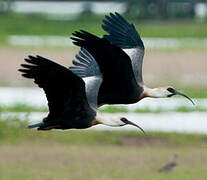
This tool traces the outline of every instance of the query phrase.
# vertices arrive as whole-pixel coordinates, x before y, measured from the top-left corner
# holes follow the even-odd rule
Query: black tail
[[[46,126],[42,121],[41,123],[33,124],[34,125],[29,125],[28,128],[38,128]]]

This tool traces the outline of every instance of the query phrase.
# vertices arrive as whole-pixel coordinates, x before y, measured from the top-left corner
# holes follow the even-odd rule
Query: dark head
[[[138,128],[146,135],[145,131],[139,126],[134,123],[123,117],[119,119],[123,122],[123,124],[119,126],[130,125],[137,127]]]
[[[193,105],[195,105],[191,98],[190,98],[186,95],[183,93],[178,91],[171,87],[168,87],[167,89],[168,93],[167,97],[171,97],[175,95],[180,95],[186,98],[191,101]]]
[[[148,97],[157,98],[166,98],[171,97],[175,95],[180,95],[186,98],[192,102],[194,106],[194,102],[186,95],[185,94],[178,91],[173,88],[174,87],[168,86],[156,88],[149,88],[145,86],[144,85],[144,89],[142,98]]]

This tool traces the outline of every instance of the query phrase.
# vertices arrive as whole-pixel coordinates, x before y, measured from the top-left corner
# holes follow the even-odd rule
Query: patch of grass
[[[46,107],[41,107],[35,106],[24,104],[13,104],[15,105],[7,106],[0,106],[0,112],[48,112],[48,108]]]
[[[152,146],[148,147],[144,146],[135,147],[131,146],[130,147],[124,146],[115,146],[100,144],[98,146],[76,145],[64,145],[47,142],[43,144],[38,142],[30,143],[22,143],[19,145],[1,145],[1,149],[0,156],[1,154],[0,169],[0,178],[6,180],[28,180],[26,179],[35,180],[47,179],[54,180],[58,179],[65,180],[71,179],[80,180],[84,179],[97,180],[97,179],[104,180],[132,180],[136,179],[149,180],[185,180],[206,179],[206,161],[207,153],[204,147],[184,147]],[[173,171],[168,173],[158,173],[157,170],[170,160],[175,153],[179,155],[177,168]]]
[[[27,121],[22,121],[17,118],[9,118],[5,120],[0,120],[0,142],[12,143],[29,142],[54,142],[64,144],[87,144],[85,145],[94,144],[104,144],[123,145],[125,138],[133,138],[133,140],[138,141],[134,145],[138,144],[143,141],[149,144],[148,142],[153,142],[154,139],[159,139],[160,144],[167,142],[168,144],[180,146],[193,145],[201,145],[207,143],[207,135],[191,134],[174,133],[154,132],[148,132],[146,137],[142,132],[136,131],[93,131],[85,129],[86,130],[68,130],[64,131],[62,130],[42,131],[38,131],[35,129],[27,129],[27,125],[28,125]]]
[[[148,108],[141,109],[137,109],[133,110],[133,111],[123,107],[119,107],[109,106],[105,108],[100,110],[101,112],[108,113],[125,113],[129,112],[134,113],[157,113],[174,112],[207,112],[207,109],[206,108],[198,107],[200,106],[191,107],[181,106],[177,108],[171,110],[167,110],[159,108],[159,109],[152,110]]]
[[[16,118],[12,119],[8,118],[7,120],[0,120],[0,179],[11,180],[15,179],[20,180],[24,180],[29,179],[34,180],[49,179],[53,180],[60,179],[64,180],[71,179],[85,179],[96,180],[97,178],[101,180],[107,179],[132,180],[136,177],[141,177],[142,180],[148,179],[163,180],[167,179],[172,180],[183,180],[206,179],[206,161],[207,153],[206,149],[207,143],[207,135],[174,133],[147,132],[147,136],[143,136],[143,134],[136,131],[99,131],[77,130],[62,131],[58,130],[46,131],[39,131],[26,129],[27,124]],[[178,166],[174,171],[167,173],[159,173],[156,171],[172,158],[173,154],[178,154]]]
[[[0,14],[0,24],[1,28],[0,33],[0,42],[6,43],[7,35],[50,35],[69,36],[76,30],[84,29],[92,33],[99,35],[105,34],[101,27],[102,21],[105,15],[95,15],[93,14],[89,16],[87,15],[81,15],[77,18],[73,20],[67,21],[51,20],[47,20],[44,15],[32,14],[28,15],[22,14]],[[205,28],[207,24],[195,24],[194,22],[172,23],[167,22],[159,23],[151,23],[153,22],[145,23],[140,23],[133,21],[141,36],[144,37],[192,37],[203,38],[207,36],[207,32]]]
[[[9,118],[5,120],[0,119],[0,142],[3,142],[12,143],[16,142],[21,139],[25,136],[25,127],[27,126],[27,122],[26,121],[22,121],[18,118],[12,117],[14,118]]]
[[[105,108],[100,110],[101,112],[110,113],[125,112],[126,113],[130,111],[126,108],[124,107],[122,107],[108,106],[106,107]]]
[[[168,38],[169,37],[173,37],[177,38],[182,37],[180,38],[187,37],[202,38],[206,37],[206,33],[207,33],[205,28],[206,24],[197,24],[194,22],[173,23],[166,22],[160,23],[153,23],[149,22],[151,23],[137,24],[136,25],[136,29],[139,30],[140,34],[144,37],[164,37]],[[189,30],[190,28],[190,32]]]
[[[154,110],[148,108],[144,108],[140,109],[131,110],[125,107],[113,106],[109,105],[109,106],[102,108],[104,109],[99,109],[101,112],[106,113],[129,113],[127,112],[136,113],[155,113],[174,112],[207,112],[207,109],[202,107],[196,106],[191,107],[181,106],[171,110],[167,110],[159,108]],[[34,112],[48,112],[48,107],[44,106],[43,107],[35,106],[24,104],[13,104],[15,105],[7,106],[0,106],[0,112],[29,112],[27,113]]]
[[[101,28],[101,20],[103,17],[96,16],[91,21],[89,16],[89,19],[85,20],[84,19],[88,17],[79,17],[78,19],[69,21],[62,21],[48,20],[42,15],[34,15],[14,14],[10,14],[8,15],[0,15],[0,19],[1,29],[0,34],[2,31],[2,34],[6,36],[11,35],[52,35],[67,36],[69,37],[72,33],[73,32],[77,30],[84,29],[90,32],[95,33],[99,35],[103,34],[103,30]],[[97,19],[100,20],[100,24],[97,23]]]
[[[151,110],[147,108],[143,109],[137,109],[133,110],[133,111],[128,109],[128,108],[123,107],[119,107],[111,106],[110,105],[106,107],[105,108],[100,110],[101,112],[106,113],[125,113],[129,112],[136,113],[156,113],[167,112],[163,110],[162,109],[152,110]]]
[[[207,112],[207,109],[206,108],[198,107],[199,106],[193,107],[188,107],[182,106],[175,109],[176,112]]]
[[[187,94],[189,97],[194,98],[207,98],[207,89],[205,88],[186,88],[188,87],[182,89],[182,91],[186,93],[184,94]]]
[[[158,113],[167,112],[162,109],[151,110],[147,108],[143,109],[137,109],[132,112],[139,113]]]

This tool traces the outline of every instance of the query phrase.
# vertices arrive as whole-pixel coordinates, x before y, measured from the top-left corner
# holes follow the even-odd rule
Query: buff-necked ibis
[[[175,95],[179,95],[183,96],[193,102],[187,95],[176,90],[170,86],[155,88],[150,88],[144,85],[142,75],[142,64],[145,50],[144,45],[141,39],[139,34],[136,30],[134,25],[127,22],[120,14],[116,13],[114,14],[110,13],[110,16],[106,16],[102,26],[105,31],[109,33],[108,35],[105,35],[101,38],[82,30],[78,32],[77,30],[71,38],[74,44],[81,47],[86,49],[93,56],[97,62],[103,75],[103,82],[101,85],[98,96],[98,105],[109,104],[128,104],[135,103],[146,97],[160,98],[164,98],[171,97]],[[70,68],[72,71],[80,77],[82,77],[81,70],[85,65],[86,63],[80,60],[81,61],[73,61],[74,66]]]
[[[77,76],[67,68],[41,56],[30,56],[24,60],[28,63],[26,64],[21,64],[22,68],[18,70],[22,72],[22,76],[27,78],[34,79],[34,81],[41,89],[42,87],[44,91],[48,100],[49,112],[48,116],[44,118],[42,122],[29,126],[29,128],[38,128],[38,130],[63,129],[69,129],[74,128],[78,129],[87,128],[97,124],[104,124],[110,126],[123,126],[129,124],[135,126],[139,128],[144,132],[139,126],[130,121],[123,117],[106,117],[100,113],[97,109],[97,97],[100,86],[102,82],[102,75],[96,62],[92,56],[83,48],[76,56],[77,59],[88,63],[87,64],[81,73],[87,77],[83,79]]]

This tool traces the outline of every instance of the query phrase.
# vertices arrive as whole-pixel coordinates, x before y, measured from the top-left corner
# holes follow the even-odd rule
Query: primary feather
[[[102,28],[110,34],[108,35],[104,35],[104,39],[105,38],[111,42],[113,44],[123,49],[130,48],[141,47],[139,48],[144,49],[144,45],[142,40],[141,39],[139,34],[136,30],[134,25],[133,24],[129,24],[120,14],[116,12],[115,14],[111,13],[110,14],[108,17],[106,14],[105,18],[107,19],[103,20]]]
[[[115,14],[111,13],[110,14],[109,16],[105,16],[106,20],[103,20],[102,28],[109,34],[103,37],[110,41],[110,43],[111,43],[123,49],[127,54],[130,57],[133,70],[134,76],[138,84],[142,85],[143,84],[142,71],[142,67],[145,48],[142,40],[134,25],[133,24],[129,24],[120,14],[116,12]]]

